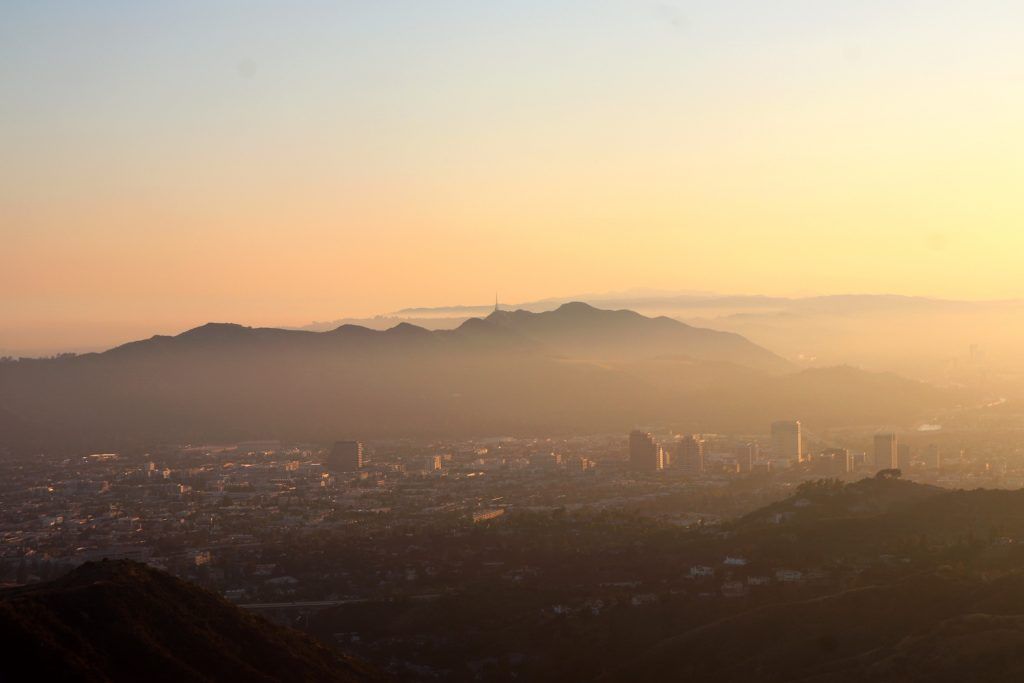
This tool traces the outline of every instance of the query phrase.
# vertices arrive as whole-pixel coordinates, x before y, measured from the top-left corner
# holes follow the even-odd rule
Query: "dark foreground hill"
[[[873,479],[842,487],[828,482],[806,487],[793,497],[747,516],[730,527],[728,545],[740,545],[760,561],[821,568],[846,575],[838,591],[815,594],[813,589],[793,591],[789,599],[779,599],[696,626],[659,642],[608,678],[619,681],[688,680],[765,683],[800,681],[817,683],[933,681],[1020,681],[1024,675],[1024,550],[1015,540],[1024,537],[1024,491],[979,490],[950,491],[897,480]],[[777,514],[793,515],[779,525],[767,521]]]
[[[85,564],[57,581],[0,591],[0,642],[4,644],[0,668],[0,681],[239,681],[295,681],[344,683],[379,679],[358,663],[339,656],[301,634],[272,624],[234,606],[219,597],[145,565],[126,561],[106,561]]]
[[[485,319],[471,319],[455,330],[431,332],[405,323],[383,332],[349,325],[323,333],[210,324],[173,337],[155,337],[98,354],[0,363],[0,422],[12,427],[0,431],[0,446],[51,450],[59,447],[120,449],[141,443],[260,438],[325,441],[343,436],[424,436],[612,432],[654,422],[687,431],[761,431],[773,419],[798,415],[812,428],[907,422],[955,404],[953,398],[932,387],[889,375],[875,375],[850,368],[796,372],[786,361],[741,337],[623,311],[603,311],[581,304],[569,304],[549,313],[497,312]]]
[[[927,574],[890,584],[855,588],[836,594],[802,601],[770,605],[689,630],[663,642],[619,672],[615,680],[646,681],[677,680],[773,682],[802,681],[820,683],[928,681],[1020,681],[1024,669],[1024,581],[1017,577],[991,583]]]

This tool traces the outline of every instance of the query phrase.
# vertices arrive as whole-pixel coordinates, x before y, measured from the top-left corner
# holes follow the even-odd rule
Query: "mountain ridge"
[[[374,435],[478,435],[622,431],[638,423],[664,422],[689,431],[753,431],[765,426],[777,414],[806,414],[812,423],[855,425],[911,419],[951,403],[944,393],[930,387],[856,371],[802,375],[781,358],[735,334],[694,327],[664,317],[650,318],[628,310],[608,311],[577,302],[548,313],[497,310],[485,318],[471,318],[452,330],[429,331],[406,323],[381,331],[346,324],[326,333],[211,323],[172,336],[157,336],[82,356],[0,363],[0,415],[10,414],[9,423],[43,427],[69,446],[76,438],[98,449],[143,442],[262,437],[305,441],[330,440],[338,433]],[[846,404],[820,400],[832,394],[845,396]],[[33,430],[36,447],[45,447],[45,437]],[[17,434],[0,434],[27,447]]]
[[[332,330],[320,332],[268,327],[249,327],[234,323],[209,322],[175,335],[160,335],[120,345],[89,356],[137,352],[142,349],[187,343],[202,344],[293,342],[322,346],[331,341],[380,341],[401,339],[426,343],[436,342],[455,344],[472,336],[475,342],[484,337],[497,341],[505,332],[507,342],[559,356],[608,360],[614,357],[633,358],[661,355],[670,350],[702,360],[731,362],[774,373],[794,370],[789,362],[737,334],[692,326],[663,316],[649,317],[624,309],[614,311],[595,308],[582,302],[569,302],[552,311],[535,313],[521,309],[510,311],[496,310],[486,317],[471,317],[452,330],[430,330],[404,321],[382,331],[354,324],[343,324]]]

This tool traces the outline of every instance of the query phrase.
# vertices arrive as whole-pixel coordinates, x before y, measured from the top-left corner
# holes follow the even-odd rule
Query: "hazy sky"
[[[881,291],[971,298],[1024,296],[1024,4],[1018,0],[641,2],[634,0],[361,0],[357,2],[60,2],[25,0],[0,6],[0,349],[75,348],[159,332],[175,332],[210,319],[281,325],[421,305],[484,302],[498,289],[506,301],[636,287],[778,294]]]

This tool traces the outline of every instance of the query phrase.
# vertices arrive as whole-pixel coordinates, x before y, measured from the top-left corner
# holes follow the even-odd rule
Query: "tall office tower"
[[[327,464],[329,470],[337,472],[357,472],[363,465],[363,443],[356,441],[338,441],[334,445],[328,457]]]
[[[897,465],[900,470],[905,473],[909,472],[912,454],[910,444],[900,443],[897,447]]]
[[[929,469],[941,469],[942,464],[941,459],[941,452],[937,444],[930,444],[925,451],[924,462],[925,467]]]
[[[675,466],[681,470],[689,474],[699,474],[703,472],[705,468],[704,457],[705,441],[698,436],[694,435],[687,435],[680,440],[676,446],[676,453],[674,458]]]
[[[851,471],[870,467],[868,455],[866,452],[861,451],[859,452],[851,452],[850,457],[852,467]]]
[[[820,458],[824,469],[831,474],[841,474],[853,472],[854,467],[853,458],[848,450],[843,448],[831,448],[821,451]]]
[[[649,433],[645,433],[634,429],[629,436],[629,460],[631,468],[641,471],[656,471],[662,468],[663,458],[659,447]]]
[[[772,423],[771,428],[772,456],[773,460],[781,460],[785,459],[803,462],[801,427],[800,421],[777,421]]]
[[[753,442],[743,444],[738,445],[735,452],[736,459],[740,472],[747,473],[752,471],[754,462],[759,458],[759,447],[757,443]]]
[[[883,433],[874,435],[874,464],[876,470],[891,469],[898,467],[898,444],[896,435],[893,433]]]

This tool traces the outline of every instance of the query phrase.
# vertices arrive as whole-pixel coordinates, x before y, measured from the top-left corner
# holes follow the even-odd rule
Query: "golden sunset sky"
[[[886,292],[972,299],[1024,297],[1024,2],[737,0],[650,3],[631,0],[204,2],[7,2],[0,19],[0,351],[79,349],[185,329],[213,319],[255,325],[300,325],[315,319],[382,313],[403,307],[487,302],[498,289],[507,302],[638,287],[781,295]]]

